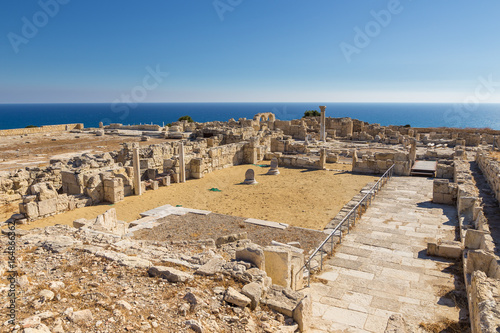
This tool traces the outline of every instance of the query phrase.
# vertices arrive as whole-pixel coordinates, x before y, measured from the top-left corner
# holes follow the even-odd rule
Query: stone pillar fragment
[[[410,159],[412,167],[416,159],[416,140],[413,138],[411,138],[410,141],[411,144],[409,157]]]
[[[133,160],[134,180],[134,191],[135,195],[142,195],[141,178],[139,154],[139,148],[134,148],[133,153]]]
[[[321,111],[321,115],[320,130],[320,141],[325,142],[326,140],[326,135],[325,131],[326,127],[325,118],[325,114],[326,106],[319,106],[319,107]]]
[[[186,181],[185,159],[184,152],[184,148],[182,140],[180,143],[179,141],[179,164],[180,170],[179,177],[179,183],[185,183]]]
[[[324,169],[326,164],[326,158],[327,152],[326,154],[326,149],[322,148],[320,151],[320,156],[319,163],[320,169]]]

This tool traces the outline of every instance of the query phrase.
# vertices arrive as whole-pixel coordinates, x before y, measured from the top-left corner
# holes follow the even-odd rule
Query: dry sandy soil
[[[41,133],[25,135],[7,136],[0,136],[0,170],[10,170],[28,166],[47,166],[50,159],[60,157],[62,158],[85,153],[94,153],[107,152],[121,149],[120,144],[127,142],[139,142],[141,137],[109,136],[111,135],[99,136],[87,133],[52,132],[54,133]],[[142,143],[147,145],[166,141],[165,139],[151,138],[149,142]]]
[[[112,207],[116,207],[118,219],[129,222],[139,218],[139,213],[167,204],[212,211],[217,213],[242,217],[249,217],[285,223],[295,226],[321,230],[362,187],[378,177],[362,175],[354,175],[347,171],[352,167],[346,164],[329,164],[328,168],[336,171],[280,168],[281,174],[276,176],[265,175],[268,169],[256,166],[242,165],[216,171],[199,180],[189,180],[185,183],[162,187],[155,191],[148,191],[141,196],[126,197],[124,201],[112,205],[108,204],[86,207],[33,222],[29,225],[20,226],[20,230],[57,224],[71,225],[73,220],[80,218],[92,219]],[[241,185],[247,168],[254,168],[258,185]],[[218,188],[222,192],[211,192],[210,188]]]
[[[137,231],[134,235],[134,239],[161,241],[201,240],[210,239],[218,240],[217,238],[233,234],[246,233],[248,238],[254,243],[263,246],[271,246],[273,240],[281,243],[298,242],[306,254],[317,248],[317,246],[328,236],[324,233],[319,231],[294,227],[292,226],[285,229],[272,228],[243,222],[245,219],[237,217],[213,213],[208,215],[186,214],[181,216],[171,215],[162,219],[162,224],[152,229],[144,229]]]

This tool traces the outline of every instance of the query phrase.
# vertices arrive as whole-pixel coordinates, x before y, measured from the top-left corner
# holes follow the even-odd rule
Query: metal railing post
[[[337,231],[339,232],[339,244],[342,243],[343,234],[342,227],[347,220],[347,233],[350,233],[351,217],[353,226],[356,224],[356,219],[362,215],[367,209],[369,205],[371,205],[372,200],[380,189],[392,178],[394,170],[394,163],[380,178],[370,190],[349,212],[312,254],[302,267],[295,275],[299,274],[303,269],[308,268],[308,287],[310,286],[311,274],[311,261],[316,256],[318,251],[321,251],[320,256],[320,270],[323,270],[323,247],[331,240],[331,254],[333,254],[334,246],[334,237]]]

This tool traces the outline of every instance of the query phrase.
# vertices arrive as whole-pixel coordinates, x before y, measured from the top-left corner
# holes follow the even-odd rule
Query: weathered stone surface
[[[186,282],[191,280],[194,278],[191,274],[180,271],[176,269],[170,267],[158,266],[154,266],[148,269],[148,274],[153,277],[159,277],[167,280],[170,282]]]
[[[294,310],[300,302],[304,297],[302,293],[294,291],[288,288],[283,287],[278,285],[272,285],[268,290],[265,297],[260,301],[265,304],[270,308],[284,315],[289,317],[293,317]]]
[[[259,305],[260,299],[262,295],[262,290],[263,288],[261,283],[255,282],[251,282],[243,287],[242,290],[242,294],[248,297],[251,301],[250,307],[252,310],[256,308]]]
[[[120,300],[116,302],[117,307],[123,309],[128,310],[126,311],[130,311],[134,308],[133,307],[131,304],[124,300]]]
[[[203,333],[203,326],[198,321],[194,320],[188,320],[184,323],[188,326],[194,331],[198,333]]]
[[[298,325],[300,332],[308,331],[306,330],[310,327],[312,316],[312,299],[310,295],[306,295],[299,303],[296,307],[293,312],[293,318]]]
[[[264,252],[260,246],[256,244],[249,244],[246,248],[236,251],[236,260],[242,260],[254,264],[257,268],[261,269],[265,269],[265,261]]]
[[[387,325],[385,330],[384,333],[406,333],[408,332],[408,328],[404,319],[402,315],[400,314],[395,314],[390,316],[387,322]]]
[[[54,297],[55,296],[54,292],[53,292],[49,290],[45,289],[39,292],[39,297],[42,298],[43,298],[43,302],[47,301],[51,301]]]
[[[245,174],[245,179],[243,183],[244,184],[250,185],[254,185],[258,183],[255,179],[255,173],[253,169],[248,169]]]
[[[264,248],[265,262],[265,270],[268,276],[272,279],[273,283],[285,287],[291,287],[291,261],[292,257],[290,249],[280,246],[269,246]]]
[[[211,276],[222,271],[222,268],[226,262],[225,260],[219,257],[217,257],[210,260],[205,264],[200,267],[195,273],[201,275]]]
[[[41,323],[33,327],[24,328],[23,333],[51,333],[51,331],[45,324],[41,324]]]
[[[226,291],[224,298],[225,301],[227,302],[243,308],[247,306],[251,303],[250,299],[244,295],[240,293],[235,289],[231,287],[229,287]]]
[[[93,319],[93,316],[91,310],[87,309],[84,310],[76,311],[71,314],[70,319],[73,322],[81,325],[85,325],[90,324]]]
[[[230,234],[232,235],[223,236],[219,237],[215,242],[216,246],[221,246],[221,245],[233,242],[235,242],[242,239],[247,239],[247,237],[248,237],[246,232],[242,232],[244,233]]]

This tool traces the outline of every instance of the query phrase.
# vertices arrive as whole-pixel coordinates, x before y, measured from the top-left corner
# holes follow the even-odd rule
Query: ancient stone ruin
[[[44,129],[103,137],[135,137],[137,142],[124,143],[119,150],[52,159],[47,165],[0,172],[0,204],[19,207],[3,224],[1,244],[6,248],[9,237],[17,237],[18,268],[22,272],[15,282],[22,291],[17,332],[111,331],[132,330],[167,332],[192,330],[199,332],[280,332],[309,331],[420,332],[433,331],[496,332],[500,326],[498,250],[499,239],[500,153],[500,133],[488,130],[417,128],[371,124],[356,119],[326,117],[326,106],[319,106],[321,116],[285,121],[270,113],[258,113],[254,118],[202,123],[175,122],[170,126],[113,124],[89,130],[78,124]],[[67,224],[34,229],[48,217],[91,206],[112,205],[166,187],[185,186],[216,171],[239,165],[266,166],[270,163],[270,169],[262,172],[279,177],[259,176],[259,186],[239,188],[260,190],[267,181],[281,181],[292,168],[332,175],[373,175],[372,179],[318,230],[299,228],[290,221],[275,222],[248,217],[217,215],[215,221],[232,221],[217,229],[210,218],[217,213],[170,203],[145,212],[138,212],[133,221],[119,221],[120,210],[110,206],[86,218],[74,218]],[[201,235],[193,231],[185,239],[177,240],[174,224],[187,225],[197,218],[207,223]],[[243,184],[257,184],[254,167],[247,169]],[[34,132],[17,130],[0,134],[5,136],[44,133],[42,127]],[[162,240],[160,231],[170,226],[173,231]],[[238,232],[220,231],[230,225],[237,225]],[[7,273],[6,261],[1,262],[0,273]],[[18,228],[13,235],[6,228],[12,224]],[[311,237],[313,245],[304,245]],[[150,145],[148,140],[162,140]]]

